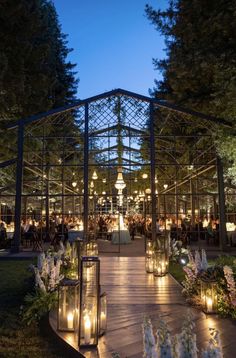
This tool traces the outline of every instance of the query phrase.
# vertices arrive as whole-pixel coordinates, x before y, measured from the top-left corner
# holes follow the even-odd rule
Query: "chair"
[[[32,237],[32,242],[33,244],[32,251],[42,251],[43,249],[42,245],[42,241],[38,234],[37,233],[33,233],[35,234]]]

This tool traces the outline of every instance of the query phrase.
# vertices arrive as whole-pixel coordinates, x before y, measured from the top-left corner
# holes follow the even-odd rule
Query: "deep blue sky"
[[[142,94],[148,94],[148,89],[153,87],[154,83],[154,78],[160,78],[160,74],[153,69],[152,58],[159,58],[164,56],[164,41],[145,16],[144,8],[147,2],[155,8],[167,6],[167,0],[54,0],[63,32],[68,34],[68,46],[74,49],[68,58],[77,65],[78,76],[80,80],[78,91],[78,98],[86,98],[116,88],[122,88]]]

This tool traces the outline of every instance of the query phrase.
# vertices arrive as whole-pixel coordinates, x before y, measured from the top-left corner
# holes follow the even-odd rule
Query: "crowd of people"
[[[190,216],[185,216],[177,219],[174,217],[161,218],[157,218],[156,227],[156,231],[157,235],[162,233],[163,231],[167,231],[170,235],[170,239],[181,240],[185,246],[186,245],[198,240],[205,240],[208,244],[212,243],[217,245],[219,242],[219,219],[212,216],[208,217],[196,217],[193,223]],[[138,213],[134,215],[125,216],[124,220],[126,228],[128,229],[132,240],[134,240],[135,235],[143,235],[147,237],[152,237],[152,221],[150,217],[144,217]],[[102,215],[96,220],[91,219],[91,230],[97,233],[97,237],[107,237],[109,238],[110,234],[116,225],[116,218],[112,215]]]
[[[204,240],[208,243],[219,244],[219,219],[211,216],[195,218],[193,223],[190,217],[186,216],[176,219],[175,217],[157,218],[156,225],[156,229],[157,235],[165,231],[169,233],[171,239],[180,240],[186,245],[199,239]],[[21,236],[22,244],[27,246],[36,243],[36,247],[40,248],[42,242],[48,241],[53,244],[61,240],[67,241],[69,236],[70,231],[83,231],[83,223],[81,218],[69,215],[63,218],[59,215],[51,216],[47,227],[44,219],[37,222],[31,218],[22,220],[21,231]],[[145,218],[142,214],[126,215],[122,216],[122,224],[119,220],[120,214],[102,214],[104,215],[90,216],[88,219],[88,230],[90,235],[95,239],[102,239],[111,240],[111,235],[114,230],[128,230],[132,241],[136,235],[152,237],[152,222],[151,217],[147,216]],[[7,225],[3,220],[0,224],[0,245],[9,238],[7,234]],[[13,225],[11,225],[12,230],[14,231]]]
[[[207,216],[203,217],[196,217],[194,221],[192,221],[190,216],[188,217],[181,218],[177,220],[173,217],[170,224],[166,225],[166,229],[170,231],[170,238],[172,239],[181,240],[185,245],[189,244],[194,241],[201,240],[205,240],[208,244],[212,243],[218,246],[219,242],[219,219],[212,216],[208,218]]]

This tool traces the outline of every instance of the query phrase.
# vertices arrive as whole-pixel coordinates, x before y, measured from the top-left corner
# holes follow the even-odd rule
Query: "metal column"
[[[23,159],[24,137],[24,127],[23,123],[20,123],[18,129],[17,151],[17,155],[16,176],[16,186],[15,207],[15,219],[14,224],[15,226],[13,242],[11,249],[11,253],[12,252],[16,253],[20,251],[21,235],[21,219],[22,197],[22,189],[23,167]]]
[[[83,218],[84,224],[84,235],[86,241],[88,237],[88,197],[89,193],[88,189],[89,177],[89,138],[88,132],[89,112],[88,103],[86,103],[85,106],[85,122],[84,143],[84,196],[83,194],[84,208]]]
[[[219,205],[219,220],[220,218],[219,227],[219,234],[220,246],[221,250],[222,250],[226,249],[227,243],[226,219],[225,208],[225,199],[224,186],[223,167],[221,159],[218,156],[216,160],[217,172],[218,187]]]
[[[190,180],[190,199],[191,215],[191,225],[193,225],[194,227],[195,221],[195,205],[194,190],[194,186],[192,178]]]
[[[151,205],[152,211],[152,241],[156,240],[156,223],[157,219],[156,210],[156,203],[155,182],[155,142],[154,119],[153,106],[153,102],[150,102],[150,152],[151,172],[150,184],[151,186],[151,191],[152,207]]]
[[[45,187],[46,191],[45,195],[46,197],[45,202],[46,220],[46,240],[49,241],[50,241],[49,230],[50,232],[50,220],[49,205],[50,207],[49,200],[49,187],[50,173],[50,169],[47,165],[46,170]]]

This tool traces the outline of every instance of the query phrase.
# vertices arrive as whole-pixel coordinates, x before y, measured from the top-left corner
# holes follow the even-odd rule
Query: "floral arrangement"
[[[194,297],[196,302],[198,295],[198,294],[200,290],[200,275],[205,271],[208,269],[208,264],[206,256],[205,250],[202,250],[200,255],[199,251],[196,251],[194,257],[191,252],[192,251],[188,251],[188,263],[187,265],[183,267],[183,269],[185,273],[185,279],[182,283],[184,288],[183,287],[183,292],[186,297],[191,301]]]
[[[182,256],[188,255],[189,252],[190,251],[182,246],[182,241],[174,240],[174,239],[170,241],[169,254],[169,259],[174,262],[178,262]]]
[[[112,356],[111,354],[112,358],[120,358],[120,356],[118,352],[112,352]]]
[[[155,358],[159,357],[157,355],[155,340],[153,332],[152,324],[150,319],[146,318],[144,319],[143,328],[143,337],[144,353],[144,357],[149,358]]]
[[[67,242],[66,246],[64,248],[61,259],[62,261],[62,271],[65,277],[69,278],[74,279],[78,278],[78,261],[77,248],[75,243],[73,242],[71,246],[71,244]],[[61,248],[63,246],[62,242],[61,244]]]
[[[215,283],[217,299],[217,313],[218,313],[224,316],[230,316],[236,319],[236,285],[235,281],[236,269],[236,262],[234,258],[225,256],[219,257],[213,266],[208,265],[205,249],[200,252],[196,251],[194,256],[190,251],[188,255],[189,261],[187,265],[183,267],[185,274],[185,279],[183,282],[183,292],[188,301],[196,305],[201,306],[201,302],[200,291],[201,281],[206,282],[213,282]]]
[[[160,319],[158,328],[156,334],[156,341],[154,336],[152,324],[150,319],[145,317],[143,325],[143,343],[144,351],[143,358],[198,358],[198,350],[196,342],[196,335],[193,330],[195,325],[193,321],[193,318],[189,313],[184,323],[180,333],[172,336],[167,325],[164,321]],[[217,330],[210,328],[210,339],[206,348],[201,353],[201,358],[222,358],[223,356],[219,332]]]
[[[65,250],[62,244],[58,252],[49,251],[45,253],[40,253],[37,260],[37,266],[30,265],[30,270],[34,273],[35,287],[34,291],[32,293],[28,293],[25,298],[25,306],[21,306],[21,312],[23,319],[28,325],[35,321],[37,322],[46,314],[53,308],[56,306],[57,300],[57,288],[59,283],[64,277],[61,273],[62,256],[64,255]]]

